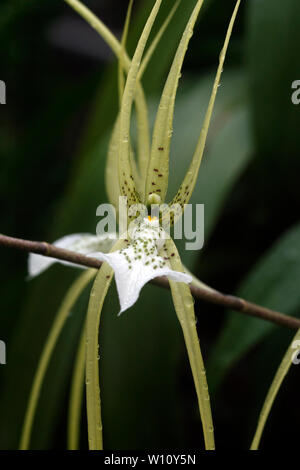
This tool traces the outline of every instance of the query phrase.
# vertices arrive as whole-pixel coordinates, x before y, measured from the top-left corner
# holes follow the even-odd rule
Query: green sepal
[[[292,364],[292,358],[296,351],[294,344],[300,344],[300,329],[299,329],[293,339],[281,362],[279,367],[275,375],[267,395],[260,414],[256,431],[251,446],[251,450],[257,450],[259,446],[263,431],[274,402],[279,391],[283,381],[289,370]]]
[[[56,317],[42,352],[34,378],[25,415],[19,449],[24,450],[28,449],[30,441],[31,433],[39,397],[48,366],[52,356],[55,347],[72,308],[85,288],[96,274],[96,270],[91,269],[80,275],[68,290],[57,313]]]
[[[122,45],[112,33],[98,17],[94,14],[84,5],[78,0],[64,0],[95,30],[109,46],[117,57],[121,61],[126,72],[128,72],[131,66],[131,62]],[[138,141],[138,146],[139,154],[144,155],[145,161],[149,161],[150,145],[149,128],[148,117],[148,113],[146,101],[142,87],[138,80],[136,84],[135,98],[137,114],[139,134]],[[133,195],[135,200],[138,201],[140,197],[134,183],[133,179],[134,177],[131,171],[129,171],[127,184],[124,183],[124,176],[122,173],[121,184],[127,193]],[[106,181],[106,185],[109,186],[118,184],[117,176],[119,172],[115,172],[113,180],[110,179]],[[129,182],[131,187],[127,192],[126,189]],[[116,158],[119,159],[119,153],[117,149]],[[130,167],[130,154],[128,159],[129,169]]]
[[[103,263],[97,275],[91,291],[87,314],[86,337],[86,390],[87,408],[88,432],[89,450],[102,450],[103,446],[101,410],[99,375],[99,347],[98,342],[100,318],[103,305],[107,292],[112,280],[113,274],[113,269],[107,263]],[[116,242],[111,251],[112,252],[120,249],[127,243],[122,239]]]
[[[231,18],[222,50],[220,54],[219,63],[211,95],[206,114],[192,161],[180,187],[176,195],[169,205],[171,209],[164,214],[164,219],[167,221],[169,217],[172,224],[176,223],[184,210],[184,205],[188,203],[192,195],[198,176],[200,166],[206,142],[209,127],[213,111],[218,88],[219,86],[225,59],[230,39],[240,3],[240,0],[238,0]]]
[[[127,78],[120,111],[120,124],[119,147],[119,182],[121,195],[127,197],[129,206],[140,203],[141,200],[134,183],[130,159],[130,128],[132,107],[136,86],[138,82],[138,74],[143,53],[153,25],[161,4],[162,0],[157,0],[149,16],[140,38],[131,63]]]
[[[201,352],[199,340],[197,332],[194,308],[194,301],[189,286],[183,283],[169,281],[175,310],[182,329],[192,372],[199,405],[206,449],[211,450],[215,449],[214,438],[213,423],[210,405],[210,401],[205,369]],[[183,272],[183,267],[175,244],[171,238],[166,240],[165,245],[165,252],[171,267],[174,270]]]
[[[162,94],[155,121],[152,142],[150,158],[147,175],[145,194],[147,199],[152,194],[156,194],[160,196],[162,202],[164,202],[168,186],[170,145],[173,131],[173,122],[175,101],[179,80],[184,59],[194,27],[204,0],[198,0],[187,24],[178,47]]]
[[[120,105],[121,105],[123,93],[124,91],[124,73],[123,75],[124,67],[124,56],[126,49],[126,43],[128,35],[130,21],[132,12],[133,2],[135,0],[129,0],[129,4],[128,4],[124,27],[123,30],[121,41],[121,54],[119,55],[118,66],[118,77],[119,95]]]
[[[118,177],[118,150],[120,130],[120,114],[119,114],[115,123],[111,136],[109,144],[107,157],[107,161],[105,169],[105,176],[106,190],[109,202],[114,205],[116,211],[116,215],[118,215],[119,197],[121,196],[120,189],[118,182],[115,177]],[[141,194],[142,190],[142,181],[138,171],[136,162],[133,154],[133,150],[130,148],[130,160],[132,171],[132,176],[137,188],[138,193]]]

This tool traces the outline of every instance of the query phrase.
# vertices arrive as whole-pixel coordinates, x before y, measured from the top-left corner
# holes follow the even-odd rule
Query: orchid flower
[[[157,217],[139,218],[129,215],[128,222],[135,223],[134,230],[118,239],[114,234],[97,236],[76,234],[64,237],[53,244],[103,260],[91,292],[86,325],[86,358],[80,356],[86,363],[86,388],[89,443],[90,449],[102,449],[102,426],[101,417],[98,360],[98,333],[101,310],[113,275],[115,276],[121,308],[120,313],[132,306],[137,300],[143,286],[156,276],[168,276],[174,305],[184,336],[198,399],[206,449],[214,449],[213,427],[204,367],[197,333],[193,299],[188,285],[193,278],[185,272],[173,240],[165,235],[165,226],[174,224],[182,214],[191,197],[198,175],[227,49],[240,2],[238,0],[228,28],[203,126],[189,168],[177,192],[169,204],[165,203],[168,184],[170,148],[175,101],[182,66],[191,36],[204,0],[197,1],[185,28],[164,86],[155,120],[151,144],[146,102],[141,83],[142,76],[164,29],[174,13],[176,4],[159,33],[143,56],[149,36],[163,0],[156,0],[142,32],[131,61],[125,50],[125,37],[120,44],[98,17],[77,0],[64,0],[95,29],[110,46],[119,59],[119,70],[120,108],[109,144],[106,171],[106,186],[110,202],[117,207],[119,196],[126,196],[130,207],[136,204],[147,206],[163,204],[164,209]],[[37,254],[29,257],[29,274],[32,278],[47,268],[56,260],[45,260]],[[136,107],[138,135],[137,144],[137,158],[133,155],[130,133],[132,106]],[[27,443],[32,410],[25,424],[26,435],[23,441]],[[128,75],[123,87],[123,73]]]
[[[172,270],[167,264],[167,258],[160,255],[159,252],[164,243],[164,232],[160,229],[158,218],[149,216],[139,223],[137,227],[133,230],[131,241],[126,240],[127,246],[115,252],[108,253],[113,246],[116,237],[115,233],[101,236],[95,236],[87,234],[76,234],[64,237],[54,242],[55,246],[71,250],[81,254],[91,256],[109,264],[114,270],[116,282],[121,308],[120,314],[132,306],[136,301],[143,286],[148,282],[156,277],[165,276],[174,281],[189,283],[192,282],[192,277],[188,274]],[[57,261],[63,264],[74,266],[72,263],[51,258],[46,258],[40,255],[29,254],[29,273],[30,277],[35,277],[50,266]]]

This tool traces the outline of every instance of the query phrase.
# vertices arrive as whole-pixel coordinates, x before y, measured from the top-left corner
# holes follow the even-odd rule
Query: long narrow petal
[[[150,45],[146,52],[142,62],[141,65],[138,76],[138,77],[140,81],[142,77],[152,57],[152,56],[156,49],[159,43],[174,15],[177,10],[181,0],[177,0],[160,28]]]
[[[178,0],[174,5],[149,47],[145,54],[139,71],[138,78],[141,81],[143,75],[147,68],[152,56],[156,49],[163,35],[175,13],[180,3],[180,0]],[[138,164],[142,182],[143,188],[141,192],[141,195],[144,201],[145,195],[145,191],[147,172],[149,164],[150,156],[150,141],[149,143],[149,154],[139,151],[138,156]],[[143,122],[140,120],[138,123],[138,135],[143,139],[142,131],[139,122]]]
[[[121,195],[120,188],[117,180],[118,174],[118,167],[119,163],[118,158],[118,151],[120,131],[120,114],[119,114],[115,123],[111,136],[108,149],[107,159],[105,171],[105,178],[106,190],[109,202],[114,205],[116,212],[117,217],[118,213],[119,198]],[[134,150],[130,149],[131,155],[131,162],[132,174],[135,185],[139,194],[143,197],[143,192],[144,190],[142,180],[139,173],[135,159],[133,155],[133,151]]]
[[[83,291],[88,284],[96,274],[96,270],[89,270],[84,273],[72,284],[67,293],[58,312],[41,355],[37,369],[34,377],[24,420],[20,444],[20,449],[25,450],[29,447],[31,432],[40,393],[49,362],[58,339],[72,308]]]
[[[290,368],[292,364],[292,358],[295,353],[294,345],[300,344],[300,330],[298,330],[292,341],[281,362],[273,380],[267,395],[260,414],[258,423],[256,431],[251,446],[251,450],[258,450],[260,442],[264,428],[272,407],[280,388],[282,383]]]
[[[110,266],[104,263],[98,273],[91,291],[87,315],[87,322],[86,327],[87,331],[86,342],[86,390],[87,408],[88,430],[89,450],[101,450],[103,447],[101,409],[99,377],[99,347],[98,342],[100,317],[104,301],[111,282],[113,273]],[[124,244],[124,240],[120,240],[113,246],[112,250],[121,249]]]
[[[170,145],[172,134],[175,99],[184,58],[187,50],[190,39],[193,33],[193,29],[197,19],[204,0],[198,0],[187,24],[179,45],[164,88],[158,109],[155,122],[152,142],[150,160],[149,164],[145,190],[146,198],[153,193],[159,195],[164,202],[168,184],[169,170],[169,161]]]
[[[208,388],[203,360],[200,347],[196,326],[196,322],[194,310],[194,302],[189,287],[181,283],[177,284],[171,281],[170,284],[174,305],[183,333],[192,372],[199,405],[206,449],[211,450],[215,449],[214,438],[213,425]],[[182,264],[175,245],[173,241],[170,239],[166,241],[166,250],[172,269],[182,269]]]
[[[85,364],[86,342],[86,329],[84,325],[79,342],[74,365],[71,384],[68,414],[68,423],[67,436],[68,450],[78,450],[79,446],[81,425],[81,417],[85,377]]]
[[[137,114],[137,140],[138,158],[144,158],[148,163],[150,152],[150,138],[148,120],[148,111],[145,96],[141,84],[141,75],[137,82],[137,88],[134,96]],[[126,42],[128,34],[129,26],[132,10],[134,0],[130,0],[128,6],[124,28],[121,43],[122,48],[119,58],[118,76],[119,88],[119,96],[120,106],[121,108],[123,94],[125,85],[123,72],[129,70],[130,63],[127,59],[126,66],[124,62],[124,57],[126,53]],[[141,174],[138,170],[136,161],[133,155],[133,150],[131,145],[130,152],[130,159],[133,177],[137,191],[143,201],[144,195],[144,188],[142,182]],[[114,157],[109,151],[108,164],[116,158],[116,170],[114,173],[114,181],[110,179],[109,186],[116,186],[116,176],[118,173],[118,150],[117,150]],[[113,133],[112,141],[115,141],[118,146],[120,127],[120,115],[119,113]],[[115,145],[115,143],[111,142],[110,147]]]
[[[64,0],[96,31],[108,45],[119,59],[122,57],[122,63],[126,72],[128,72],[130,68],[131,62],[127,54],[122,45],[118,40],[100,19],[90,10],[78,0]],[[143,89],[140,82],[140,76],[136,86],[136,92],[134,97],[136,106],[138,127],[139,132],[138,145],[139,154],[143,154],[147,162],[149,160],[150,148],[150,135],[147,105]],[[115,184],[116,173],[113,181],[108,180],[107,185]],[[116,155],[118,159],[118,151]]]
[[[135,96],[135,103],[137,114],[138,155],[138,170],[135,166],[135,162],[131,158],[132,173],[138,192],[143,201],[145,189],[147,169],[150,156],[150,142],[148,121],[147,104],[142,88],[138,83]],[[106,168],[106,173],[105,177],[106,183],[106,189],[109,200],[117,209],[119,200],[121,194],[119,185],[115,185],[116,177],[118,173],[118,147],[120,127],[120,113],[116,120],[109,145]],[[167,27],[175,13],[181,0],[178,0],[175,4],[168,16],[149,47],[141,64],[138,76],[138,82],[141,82],[144,73]],[[130,66],[130,61],[124,50],[123,66],[127,73]]]
[[[96,250],[98,251],[109,252],[116,240],[116,234],[114,233],[100,236],[88,234],[75,234],[64,236],[53,243],[55,246],[82,254],[88,254]],[[36,277],[55,263],[58,263],[79,268],[85,268],[69,262],[48,257],[36,254],[30,253],[28,260],[28,268],[29,278]]]
[[[214,106],[218,88],[220,83],[221,76],[228,47],[234,24],[238,11],[240,0],[238,0],[231,18],[228,28],[223,48],[220,55],[219,64],[212,91],[204,122],[193,158],[189,168],[181,185],[175,197],[169,205],[177,208],[179,204],[182,210],[178,211],[175,211],[174,221],[172,217],[173,224],[180,217],[184,207],[189,201],[196,183],[201,162],[206,142],[206,140]],[[169,216],[167,213],[164,217]]]
[[[131,18],[132,9],[134,0],[129,0],[129,4],[128,4],[124,27],[123,30],[121,41],[121,47],[122,45],[121,53],[119,57],[118,66],[118,75],[119,95],[120,105],[121,105],[124,88],[124,73],[123,75],[124,69],[124,56],[126,48],[126,43],[128,35],[129,27],[130,22]]]
[[[135,90],[138,82],[138,74],[143,53],[161,4],[162,0],[156,0],[155,4],[149,16],[140,38],[131,63],[127,78],[120,111],[120,129],[119,152],[119,182],[121,194],[127,196],[129,205],[135,204],[140,202],[140,197],[137,192],[134,184],[130,160],[130,131],[131,113]]]
[[[99,375],[99,366],[98,362],[99,348],[98,341],[100,317],[103,305],[112,277],[112,269],[105,263],[99,270],[91,291],[87,315],[86,357],[86,388],[87,410],[88,434],[89,450],[103,450],[102,426],[100,394]]]

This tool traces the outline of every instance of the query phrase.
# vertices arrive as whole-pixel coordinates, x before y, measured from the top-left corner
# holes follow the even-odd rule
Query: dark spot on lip
[[[110,275],[107,275],[106,278],[109,279],[110,279]]]
[[[152,185],[155,185],[157,183],[153,182],[152,181]]]
[[[164,149],[164,147],[158,147],[159,152],[160,151],[163,151]]]
[[[162,177],[163,175],[162,174],[158,174],[158,177]]]
[[[155,168],[154,169],[153,171],[158,172],[159,170]]]

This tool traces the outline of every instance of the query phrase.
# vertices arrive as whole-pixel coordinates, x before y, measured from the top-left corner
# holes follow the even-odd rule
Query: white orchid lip
[[[174,281],[188,283],[192,283],[192,277],[185,273],[172,270],[168,264],[168,259],[160,255],[159,252],[163,245],[165,233],[159,225],[158,218],[149,216],[138,223],[131,233],[131,237],[127,242],[127,246],[117,251],[109,252],[117,238],[116,234],[108,234],[101,236],[95,236],[87,234],[75,234],[64,237],[53,243],[56,246],[67,249],[96,258],[109,264],[114,271],[121,309],[119,314],[131,307],[137,300],[143,286],[148,282],[156,277],[165,276]],[[29,277],[32,278],[39,274],[56,262],[75,267],[83,267],[64,261],[45,257],[40,255],[30,254],[28,263]]]
[[[119,314],[131,307],[137,300],[143,286],[148,282],[156,277],[165,276],[174,281],[188,283],[192,283],[192,277],[185,273],[172,270],[169,266],[166,258],[159,255],[159,250],[164,243],[164,232],[159,226],[159,222],[157,218],[146,218],[131,232],[131,240],[125,248],[111,253],[92,253],[91,256],[108,263],[114,271],[121,309]]]

